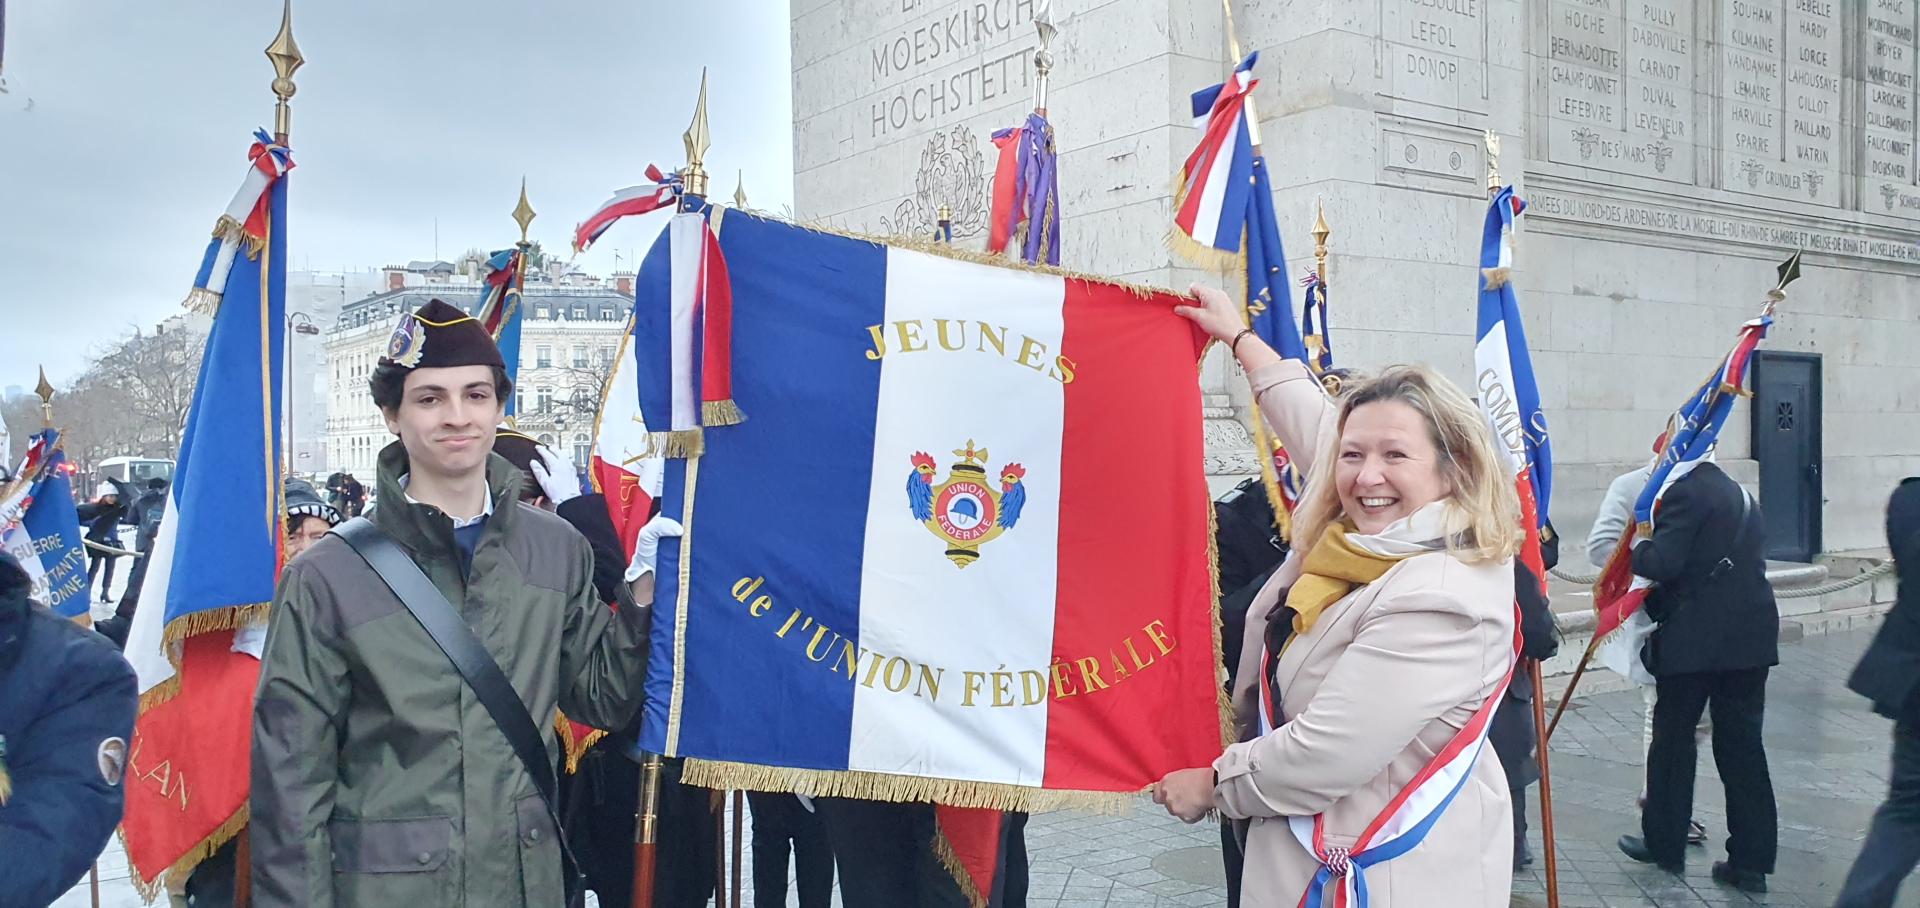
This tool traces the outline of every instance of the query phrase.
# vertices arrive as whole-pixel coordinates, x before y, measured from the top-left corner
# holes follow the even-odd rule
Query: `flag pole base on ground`
[[[1557,854],[1552,801],[1552,787],[1548,749],[1549,735],[1545,720],[1545,703],[1542,664],[1536,660],[1530,660],[1529,670],[1533,697],[1533,707],[1537,738],[1537,759],[1540,772],[1540,810],[1547,899],[1548,908],[1559,908]]]

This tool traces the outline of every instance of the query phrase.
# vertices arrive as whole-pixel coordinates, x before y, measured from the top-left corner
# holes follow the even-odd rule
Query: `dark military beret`
[[[437,299],[432,299],[416,311],[402,315],[390,339],[382,364],[394,364],[408,369],[453,367],[473,365],[506,367],[501,352],[490,334],[479,321],[457,307]]]

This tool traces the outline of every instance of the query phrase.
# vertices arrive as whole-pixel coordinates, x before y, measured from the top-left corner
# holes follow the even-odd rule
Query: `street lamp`
[[[284,462],[286,471],[291,472],[294,459],[293,455],[295,427],[294,415],[293,336],[288,336],[285,368],[287,426],[286,451]],[[290,335],[303,335],[314,336],[322,333],[308,313],[295,311],[286,313],[286,322]]]

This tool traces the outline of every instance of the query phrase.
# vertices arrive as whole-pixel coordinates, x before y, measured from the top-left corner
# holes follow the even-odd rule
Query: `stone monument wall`
[[[1879,547],[1882,504],[1897,478],[1920,471],[1920,285],[1920,162],[1916,162],[1916,0],[1239,0],[1233,4],[1240,42],[1262,52],[1256,96],[1276,185],[1276,206],[1295,274],[1309,267],[1314,204],[1324,204],[1330,225],[1333,348],[1342,366],[1428,361],[1470,388],[1475,275],[1488,169],[1483,131],[1503,137],[1499,168],[1532,204],[1522,222],[1516,277],[1556,453],[1555,521],[1570,540],[1570,565],[1606,481],[1638,462],[1669,411],[1707,374],[1773,282],[1773,266],[1795,248],[1806,249],[1804,278],[1792,286],[1767,349],[1820,354],[1824,381],[1824,549]],[[850,230],[928,236],[939,204],[955,208],[957,243],[983,244],[992,131],[1018,122],[1032,103],[1033,0],[796,0],[793,6],[796,215]],[[1058,0],[1049,109],[1060,152],[1065,266],[1173,288],[1222,277],[1189,269],[1166,250],[1174,171],[1195,142],[1186,96],[1227,72],[1223,19],[1216,0]],[[1223,483],[1252,469],[1252,452],[1232,415],[1245,415],[1244,383],[1222,359],[1204,369],[1211,468]],[[1720,460],[1739,479],[1754,480],[1744,404],[1728,422]]]

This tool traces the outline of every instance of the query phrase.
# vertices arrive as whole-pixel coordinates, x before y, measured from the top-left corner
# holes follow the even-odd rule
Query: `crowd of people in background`
[[[416,872],[460,861],[459,904],[558,905],[592,889],[605,906],[631,902],[638,743],[656,553],[681,527],[656,512],[628,556],[604,502],[563,455],[499,423],[510,388],[497,347],[472,318],[435,300],[418,314],[427,354],[409,363],[381,360],[371,393],[399,438],[381,453],[375,496],[347,472],[284,488],[285,571],[270,620],[235,634],[263,659],[252,725],[251,824],[236,838],[169,887],[178,905],[230,906],[244,878],[257,905],[389,905],[445,896],[446,879]],[[1187,823],[1218,813],[1231,908],[1291,908],[1308,892],[1362,874],[1373,907],[1507,905],[1514,875],[1528,865],[1526,788],[1539,778],[1532,698],[1521,663],[1552,658],[1560,642],[1542,577],[1521,561],[1520,501],[1479,411],[1460,389],[1427,367],[1399,366],[1344,379],[1335,395],[1302,361],[1284,360],[1254,334],[1225,293],[1196,286],[1197,305],[1181,311],[1228,348],[1246,373],[1254,402],[1308,481],[1284,537],[1258,484],[1246,482],[1216,503],[1227,678],[1239,738],[1209,765],[1174,770],[1151,787],[1153,800]],[[1633,573],[1655,582],[1634,673],[1647,685],[1646,770],[1638,832],[1618,839],[1625,855],[1677,875],[1711,832],[1691,817],[1698,749],[1708,739],[1727,794],[1726,860],[1713,863],[1712,879],[1742,892],[1764,892],[1775,867],[1779,821],[1762,736],[1768,670],[1778,662],[1779,616],[1767,577],[1760,505],[1710,460],[1671,484],[1654,527],[1631,545]],[[134,524],[136,561],[102,638],[29,602],[30,577],[4,552],[0,559],[0,850],[14,869],[0,875],[0,904],[45,905],[84,871],[117,821],[134,711],[133,675],[108,642],[123,645],[167,509],[164,479],[137,490],[109,480],[80,509],[101,601],[109,601],[122,522]],[[802,908],[826,908],[836,885],[847,908],[967,903],[934,847],[932,805],[752,794],[757,898],[783,904],[792,857]],[[1840,897],[1841,908],[1889,905],[1920,857],[1920,605],[1909,575],[1920,559],[1920,482],[1908,479],[1889,504],[1887,536],[1902,577],[1899,600],[1849,684],[1894,721],[1893,784]],[[661,851],[654,905],[692,908],[714,898],[718,793],[680,783],[677,761],[667,761],[659,808]],[[559,711],[611,732],[585,751],[572,775],[526,757],[477,663],[484,661],[535,727]],[[1615,552],[1647,469],[1615,480],[1586,545],[1596,564]],[[991,906],[1026,904],[1025,816],[1009,814]],[[1408,780],[1454,787],[1425,823],[1391,823]],[[1544,568],[1558,563],[1559,538],[1542,534]],[[456,709],[402,708],[402,704],[467,703]],[[489,721],[505,734],[472,734]]]

